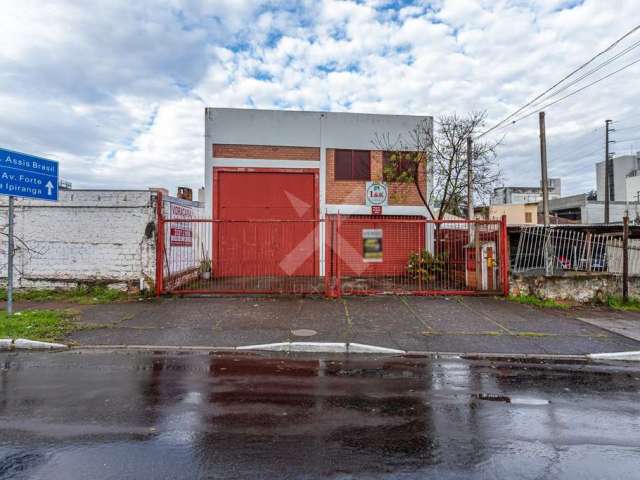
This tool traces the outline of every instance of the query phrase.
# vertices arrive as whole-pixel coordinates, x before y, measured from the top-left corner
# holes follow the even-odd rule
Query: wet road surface
[[[0,479],[41,479],[324,478],[567,478],[636,478],[640,469],[640,367],[570,363],[552,363],[382,357],[283,357],[228,354],[115,353],[82,351],[53,354],[25,353],[0,354]]]

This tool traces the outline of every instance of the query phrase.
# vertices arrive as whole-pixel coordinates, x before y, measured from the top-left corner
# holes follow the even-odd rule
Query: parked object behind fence
[[[569,227],[557,225],[552,225],[547,227],[541,226],[522,227],[516,253],[513,262],[512,269],[514,273],[541,275],[560,275],[570,272],[590,272],[599,273],[622,274],[623,243],[622,232],[598,234],[576,230]],[[640,240],[629,240],[629,269],[630,275],[640,275]]]

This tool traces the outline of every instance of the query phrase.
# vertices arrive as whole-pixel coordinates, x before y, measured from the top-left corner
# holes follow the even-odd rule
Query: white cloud
[[[0,45],[0,103],[7,114],[0,116],[0,145],[61,159],[63,175],[78,186],[136,187],[189,185],[197,189],[203,183],[204,149],[202,135],[204,106],[323,109],[435,115],[484,109],[493,123],[532,98],[632,26],[640,15],[640,5],[634,0],[603,2],[599,0],[452,0],[397,2],[383,0],[345,1],[167,0],[152,2],[113,1],[91,5],[73,0],[44,3],[32,0],[4,4],[0,25],[4,40]],[[604,118],[634,118],[640,92],[639,65],[547,110],[550,174],[563,177],[568,194],[592,189],[595,156],[584,157],[598,148]],[[501,132],[507,135],[499,157],[508,182],[535,184],[539,181],[536,114]],[[616,150],[627,151],[634,142],[626,142]],[[638,58],[639,50],[626,58]]]

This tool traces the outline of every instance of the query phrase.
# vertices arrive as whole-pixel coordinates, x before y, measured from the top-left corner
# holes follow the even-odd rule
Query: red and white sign
[[[170,246],[184,246],[191,247],[193,242],[193,235],[192,224],[189,222],[170,222]],[[176,204],[170,204],[170,220],[191,220],[193,217],[193,213],[192,208]]]
[[[382,215],[382,206],[380,205],[373,205],[371,208],[371,214],[374,215]]]

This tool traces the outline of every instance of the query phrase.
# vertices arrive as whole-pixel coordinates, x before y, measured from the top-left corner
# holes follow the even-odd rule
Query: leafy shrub
[[[420,279],[424,281],[431,281],[439,277],[444,271],[447,259],[447,253],[443,252],[435,255],[426,250],[423,251],[411,253],[409,257],[407,269],[411,278],[416,279]]]

